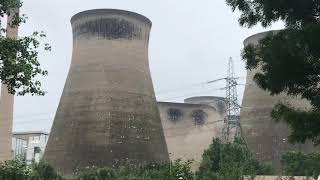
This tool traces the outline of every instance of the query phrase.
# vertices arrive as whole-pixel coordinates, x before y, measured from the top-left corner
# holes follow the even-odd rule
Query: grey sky
[[[49,72],[49,76],[43,80],[43,86],[48,93],[45,97],[16,97],[14,117],[14,131],[44,130],[49,131],[51,127],[64,85],[71,59],[72,51],[72,37],[70,21],[71,16],[83,10],[102,8],[124,9],[139,13],[149,18],[153,23],[150,41],[149,57],[151,72],[158,101],[169,101],[182,102],[185,97],[204,95],[224,96],[226,92],[213,90],[226,86],[224,81],[208,86],[195,86],[176,91],[180,88],[226,76],[228,57],[234,57],[236,76],[245,77],[246,74],[243,63],[240,59],[240,53],[243,39],[251,35],[265,30],[260,27],[249,29],[239,27],[237,20],[239,13],[232,13],[230,8],[226,5],[224,0],[118,0],[91,0],[87,1],[81,0],[25,0],[22,10],[29,18],[28,22],[20,29],[20,35],[28,35],[34,30],[44,30],[48,36],[47,39],[52,47],[52,52],[46,53],[40,52],[41,63]],[[281,29],[281,23],[277,23],[272,29]],[[239,96],[242,97],[244,87],[239,87]],[[240,81],[245,82],[245,78]]]

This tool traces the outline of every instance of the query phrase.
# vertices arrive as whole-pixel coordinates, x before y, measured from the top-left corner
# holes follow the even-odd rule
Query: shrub
[[[271,166],[266,165],[259,162],[252,157],[252,155],[246,145],[243,141],[239,139],[235,139],[234,143],[224,143],[218,139],[214,139],[212,144],[210,145],[209,149],[205,150],[203,156],[203,160],[197,173],[197,178],[203,180],[228,180],[239,179],[246,175],[254,176],[257,175],[268,175],[272,174]]]
[[[63,180],[63,178],[59,175],[57,173],[51,165],[46,162],[42,161],[38,162],[40,163],[35,163],[31,166],[32,170],[31,177],[32,180]]]
[[[24,162],[17,160],[10,160],[12,161],[7,161],[3,163],[0,164],[0,180],[31,180],[31,177],[32,169],[28,167],[27,166]]]
[[[295,176],[311,176],[315,178],[317,178],[320,174],[320,153],[314,152],[316,153],[303,154],[305,153],[297,152],[288,152],[282,156],[282,161],[281,161],[284,168],[284,172],[286,175]]]
[[[191,171],[190,166],[191,161],[183,162],[180,159],[172,163],[160,164],[152,164],[140,167],[127,166],[116,169],[105,168],[101,169],[92,170],[82,173],[77,180],[193,180],[194,176],[193,172]]]

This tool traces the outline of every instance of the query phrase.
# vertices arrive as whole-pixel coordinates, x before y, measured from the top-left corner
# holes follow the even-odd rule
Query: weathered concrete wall
[[[226,112],[222,113],[219,112],[212,106],[201,104],[177,103],[165,102],[158,102],[158,106],[164,130],[170,158],[173,161],[178,159],[182,159],[184,161],[190,160],[194,160],[194,162],[191,166],[193,170],[197,170],[199,168],[204,150],[206,150],[212,142],[213,138],[217,138],[221,136],[223,125],[223,121],[226,116]]]
[[[307,101],[297,98],[292,98],[284,95],[272,96],[267,92],[259,88],[253,80],[253,76],[260,70],[258,69],[247,72],[247,80],[242,105],[241,114],[240,116],[245,138],[251,150],[254,154],[256,158],[262,161],[272,163],[274,168],[278,173],[281,169],[281,164],[280,162],[282,154],[291,150],[300,150],[305,152],[309,152],[313,150],[313,145],[310,143],[302,145],[291,145],[288,141],[288,136],[290,131],[287,125],[283,123],[276,123],[271,119],[270,114],[275,105],[279,102],[285,102],[299,108],[306,109],[310,107],[310,105]],[[251,36],[244,41],[244,46],[251,44],[258,44],[259,40],[265,37],[269,33],[267,32]],[[273,31],[275,34],[277,31]]]
[[[156,102],[148,61],[148,42],[151,23],[146,17],[132,12],[108,9],[86,11],[77,14],[71,19],[74,39],[72,62],[57,112],[55,118],[44,157],[48,161],[62,174],[71,176],[83,168],[95,166],[116,166],[126,163],[130,163],[138,165],[151,162],[160,162],[169,161],[168,153],[163,130]]]
[[[12,135],[13,117],[14,97],[13,95],[8,93],[8,89],[6,85],[2,84],[1,87],[0,111],[0,162],[12,159],[13,156],[12,151]],[[16,9],[11,12],[16,12],[11,14],[12,15],[8,17],[7,32],[6,36],[9,38],[16,39],[18,35],[18,26],[11,26],[13,17],[15,13],[19,13],[19,9]]]
[[[185,99],[184,101],[185,103],[194,104],[199,104],[208,105],[214,107],[215,110],[222,115],[226,115],[227,107],[226,103],[226,99],[222,97],[210,96],[196,96],[198,97],[193,97]]]

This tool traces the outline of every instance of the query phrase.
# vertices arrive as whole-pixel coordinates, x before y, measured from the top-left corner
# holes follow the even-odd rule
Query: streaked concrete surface
[[[257,84],[253,80],[254,74],[260,70],[258,69],[247,72],[247,77],[240,118],[244,133],[244,135],[250,149],[258,160],[272,164],[276,172],[281,172],[281,155],[289,151],[294,151],[311,152],[315,150],[312,143],[293,145],[288,142],[288,135],[290,134],[290,130],[286,124],[282,123],[276,123],[271,119],[270,114],[275,105],[279,102],[287,103],[295,107],[300,108],[305,110],[310,108],[310,104],[305,100],[298,98],[293,98],[282,94],[276,96],[272,96],[267,92],[259,88]],[[244,42],[244,46],[251,44],[258,45],[259,40],[265,37],[269,33],[276,33],[279,31],[273,31],[269,32],[261,33],[248,37]]]
[[[150,20],[143,16],[132,12],[109,9],[101,9],[81,12],[73,17],[71,21],[73,30],[73,53],[72,62],[55,118],[44,157],[48,161],[63,175],[73,176],[83,168],[108,166],[113,167],[128,164],[139,165],[154,162],[168,162],[169,158],[163,130],[158,110],[148,63],[148,44],[151,25]]]
[[[221,137],[224,123],[223,121],[226,117],[225,102],[218,98],[206,97],[201,97],[202,101],[197,101],[201,98],[193,98],[194,101],[188,100],[187,103],[157,102],[165,134],[166,141],[171,161],[179,159],[184,161],[191,160],[195,161],[191,164],[192,170],[196,171],[199,167],[202,160],[202,154],[212,143],[213,138],[217,138]],[[174,110],[181,112],[179,116],[173,117],[170,112]],[[197,117],[194,115],[198,112],[204,112],[203,120],[200,120],[201,117]],[[222,108],[218,110],[217,105]]]

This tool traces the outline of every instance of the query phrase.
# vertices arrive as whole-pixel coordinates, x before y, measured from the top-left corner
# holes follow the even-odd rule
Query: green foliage
[[[193,180],[194,175],[190,168],[190,161],[186,162],[183,162],[179,160],[172,163],[157,165],[154,164],[138,168],[136,167],[124,167],[117,169],[112,169],[106,168],[94,170],[91,170],[87,172],[82,173],[77,180]]]
[[[284,167],[284,172],[286,175],[293,176],[311,176],[315,178],[316,179],[320,174],[320,153],[316,153],[304,154],[300,152],[289,152],[282,156],[282,163]]]
[[[13,94],[24,95],[28,93],[32,95],[44,95],[45,93],[41,88],[41,82],[36,78],[39,76],[45,76],[49,73],[41,68],[38,59],[38,54],[39,48],[43,47],[45,51],[50,51],[51,47],[47,44],[40,43],[45,36],[44,32],[34,32],[32,35],[24,37],[19,37],[18,39],[12,38],[7,38],[5,34],[6,30],[7,29],[1,28],[0,33],[0,78],[3,84],[6,84],[10,93]],[[18,14],[18,10],[23,4],[16,0],[0,0],[0,18],[2,19],[6,16],[10,15],[14,21],[8,25],[12,28],[19,26],[26,21],[26,16]],[[2,25],[2,21],[0,19],[0,26]]]
[[[237,9],[242,13],[239,19],[240,25],[251,27],[259,23],[260,23],[265,27],[270,26],[274,22],[280,20],[284,21],[287,27],[294,28],[298,28],[307,24],[313,24],[319,22],[319,12],[320,2],[313,0],[226,0],[227,4],[232,7],[233,11]]]
[[[291,134],[289,137],[289,141],[292,142],[300,142],[304,143],[307,139],[311,139],[314,142],[318,144],[320,143],[319,129],[320,125],[320,111],[313,110],[307,111],[306,111],[295,109],[289,106],[281,105],[283,104],[278,104],[274,109],[271,114],[272,118],[278,121],[283,120],[289,124],[290,124],[291,130]]]
[[[41,162],[37,164],[33,164],[32,166],[27,166],[23,161],[17,160],[10,160],[12,161],[7,161],[1,164],[0,167],[0,180],[65,180],[65,179],[58,175],[52,167],[48,164],[44,162]]]
[[[77,178],[68,180],[194,180],[195,178],[199,180],[236,180],[245,175],[268,174],[272,173],[270,167],[263,165],[257,161],[253,160],[245,145],[241,141],[237,141],[234,143],[224,144],[215,139],[213,145],[204,153],[204,160],[201,165],[200,171],[195,175],[190,168],[192,161],[182,162],[180,159],[174,162],[163,164],[152,164],[140,167],[131,166],[127,166],[114,169],[110,168],[97,168],[84,171]],[[44,162],[36,163],[30,166],[27,165],[18,160],[8,161],[0,165],[0,180],[67,180],[67,179],[60,176],[48,163]]]
[[[125,167],[121,167],[117,169],[106,168],[92,169],[81,173],[78,178],[72,180],[193,180],[194,174],[190,168],[191,161],[185,162],[178,160],[172,163],[162,164],[158,165],[154,164],[141,167],[135,167],[129,166]],[[67,180],[59,175],[52,166],[45,162],[38,163],[28,166],[24,163],[18,160],[14,160],[12,161],[8,161],[0,165],[0,180]]]
[[[100,168],[102,169],[93,170],[87,171],[89,172],[82,173],[78,179],[81,180],[112,180],[116,178],[116,173],[113,169],[105,168]]]
[[[292,143],[303,143],[310,138],[315,144],[320,144],[320,85],[320,17],[320,1],[308,0],[270,0],[266,1],[256,0],[226,0],[228,5],[234,10],[238,9],[241,13],[239,20],[240,25],[251,27],[259,23],[265,27],[269,26],[274,22],[280,20],[284,21],[286,28],[276,33],[271,33],[265,38],[260,41],[258,45],[250,45],[245,48],[242,53],[242,57],[246,61],[247,69],[261,68],[261,71],[255,74],[254,79],[257,84],[263,89],[270,92],[271,95],[276,95],[282,93],[292,96],[298,96],[310,101],[313,108],[308,111],[303,111],[284,104],[277,105],[272,114],[273,119],[287,122],[292,130],[289,138]]]
[[[197,177],[202,180],[225,180],[238,179],[246,175],[254,176],[257,175],[268,175],[272,174],[272,170],[270,166],[260,163],[253,158],[250,152],[244,142],[236,138],[233,143],[224,143],[218,139],[214,139],[213,142],[208,149],[204,152],[203,156],[203,160],[200,167],[199,171],[197,173]]]
[[[31,179],[34,180],[63,180],[63,178],[59,175],[57,173],[52,166],[45,162],[41,161],[38,163],[36,163],[31,166],[32,171],[30,180]]]
[[[0,8],[0,16],[3,17],[7,14],[10,14],[10,10],[13,9],[21,7],[22,4],[19,1],[15,0],[0,0],[1,7]]]
[[[14,160],[12,161],[7,161],[3,163],[0,164],[0,180],[29,180],[31,176],[32,170],[26,166],[26,164],[18,160]]]

